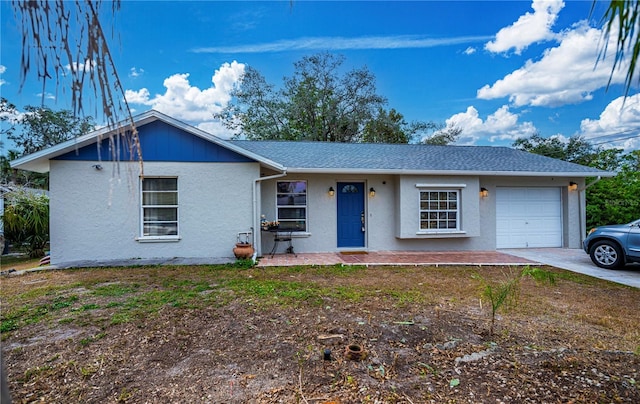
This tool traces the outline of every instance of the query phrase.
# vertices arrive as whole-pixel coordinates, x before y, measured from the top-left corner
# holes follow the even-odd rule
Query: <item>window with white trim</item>
[[[460,230],[460,202],[459,204],[460,192],[457,190],[442,190],[430,189],[430,190],[420,190],[420,208],[419,212],[420,220],[420,231],[439,232],[455,231]]]
[[[285,231],[307,231],[307,181],[277,181],[276,200],[277,220],[279,223],[279,229]]]
[[[141,227],[142,237],[174,237],[178,235],[178,197],[177,178],[154,178],[146,177],[141,179],[141,216],[142,220]]]

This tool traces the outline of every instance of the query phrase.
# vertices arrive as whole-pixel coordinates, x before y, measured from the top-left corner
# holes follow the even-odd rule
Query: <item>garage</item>
[[[562,247],[562,219],[561,196],[560,188],[554,187],[527,188],[523,187],[498,187],[496,191],[496,248],[525,248]]]

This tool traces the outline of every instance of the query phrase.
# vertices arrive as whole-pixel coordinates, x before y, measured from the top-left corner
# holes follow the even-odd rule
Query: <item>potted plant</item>
[[[254,250],[251,243],[249,242],[250,238],[251,232],[247,232],[238,234],[237,242],[233,250],[234,255],[238,259],[247,259],[252,257],[254,253]]]

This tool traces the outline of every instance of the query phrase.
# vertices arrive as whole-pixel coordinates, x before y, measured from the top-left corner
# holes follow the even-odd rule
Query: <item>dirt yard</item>
[[[527,275],[515,283],[522,268],[486,267],[304,267],[255,269],[204,267],[146,267],[52,271],[1,277],[2,355],[14,403],[80,403],[545,403],[640,403],[640,290],[622,286],[550,268],[540,268],[542,274],[554,274],[536,280]],[[489,298],[511,281],[513,287],[507,299],[498,307],[494,333],[490,333],[492,305]]]

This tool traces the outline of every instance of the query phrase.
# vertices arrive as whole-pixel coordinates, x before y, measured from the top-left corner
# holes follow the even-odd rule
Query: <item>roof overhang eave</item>
[[[51,147],[22,157],[10,162],[10,166],[13,168],[42,173],[50,171],[50,159],[54,158],[69,152],[95,143],[99,139],[109,135],[112,131],[115,133],[119,131],[126,130],[131,126],[129,121],[121,121],[114,125],[108,125],[93,131],[85,135],[74,138]],[[151,110],[138,115],[135,119],[135,125],[140,126],[152,121],[158,119],[157,111]]]
[[[12,168],[42,173],[48,172],[50,169],[50,160],[54,158],[67,153],[95,143],[97,137],[106,135],[111,130],[108,130],[98,134],[94,132],[59,144],[50,148],[39,151],[17,159],[9,163]]]
[[[35,172],[44,173],[50,171],[50,160],[54,158],[74,150],[96,143],[98,140],[118,131],[127,130],[130,126],[130,121],[123,121],[114,126],[107,126],[91,132],[87,134],[20,158],[15,160],[10,163],[11,167]],[[248,158],[256,161],[264,166],[274,170],[284,172],[286,169],[283,165],[240,147],[230,142],[217,137],[206,132],[200,129],[187,124],[154,110],[149,110],[133,118],[136,126],[141,126],[156,120],[162,120],[176,127]]]

